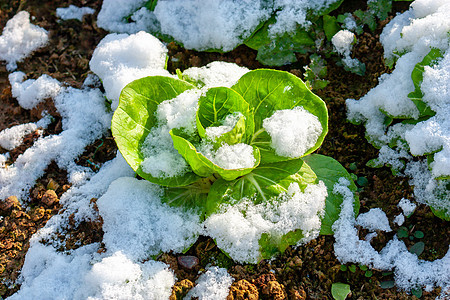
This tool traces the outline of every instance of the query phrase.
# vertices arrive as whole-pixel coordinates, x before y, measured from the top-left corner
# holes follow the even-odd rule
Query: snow
[[[198,100],[202,94],[202,90],[192,89],[182,93],[175,98],[164,101],[159,104],[156,111],[157,125],[152,128],[146,138],[140,150],[144,156],[144,160],[141,165],[143,171],[155,177],[164,178],[183,175],[191,169],[184,159],[173,146],[173,142],[169,133],[171,129],[178,128],[182,128],[187,132],[193,134],[196,130],[196,115]]]
[[[354,33],[346,29],[338,31],[333,37],[331,41],[336,52],[343,56],[342,62],[349,68],[354,68],[358,67],[359,63],[358,59],[351,58],[351,50],[353,45],[356,41],[356,37]]]
[[[267,20],[270,16],[271,10],[264,5],[263,1],[234,1],[230,0],[220,1],[217,0],[207,1],[196,0],[198,1],[159,1],[155,9],[154,13],[161,26],[161,32],[172,36],[179,41],[188,49],[204,50],[213,49],[220,49],[226,52],[232,50],[251,34],[261,22]]]
[[[203,143],[198,147],[198,151],[208,158],[211,161],[218,166],[224,169],[234,169],[251,168],[255,166],[256,160],[254,156],[254,150],[252,146],[242,143],[231,145],[224,143],[215,151],[213,148],[212,144],[207,143]]]
[[[205,134],[207,138],[213,141],[224,134],[233,130],[239,120],[243,115],[239,112],[225,116],[227,117],[223,120],[222,125],[218,126],[213,126],[205,128]]]
[[[11,90],[12,94],[17,100],[20,106],[26,109],[31,109],[37,106],[39,103],[48,98],[52,98],[56,97],[59,93],[61,89],[61,83],[57,80],[45,74],[41,75],[38,79],[29,79],[24,81],[25,73],[21,72],[14,72],[9,75],[9,79],[11,86]]]
[[[103,219],[103,229],[105,233],[103,238],[106,248],[111,252],[121,251],[128,257],[136,261],[142,261],[160,253],[172,251],[179,254],[195,242],[201,230],[199,223],[199,216],[193,212],[185,211],[180,208],[171,208],[166,204],[162,204],[160,198],[163,192],[160,187],[144,180],[124,177],[112,182],[107,192],[97,202],[99,212]]]
[[[50,162],[55,161],[60,168],[68,171],[70,177],[77,178],[76,174],[81,174],[80,180],[71,182],[76,185],[90,176],[90,169],[79,166],[73,161],[84,152],[85,147],[101,137],[110,126],[111,116],[106,110],[102,93],[97,89],[80,90],[72,88],[64,88],[54,99],[55,106],[62,119],[62,130],[61,134],[41,137],[21,155],[17,158],[15,162],[7,168],[0,168],[0,200],[14,194],[24,202],[27,198],[28,192],[35,182],[44,172]]]
[[[350,55],[351,50],[353,45],[355,42],[356,38],[355,34],[348,30],[339,30],[332,38],[332,43],[335,49],[339,54],[344,55]]]
[[[7,22],[0,37],[0,60],[6,61],[7,63],[6,67],[8,71],[14,71],[17,67],[17,62],[21,61],[28,56],[34,51],[43,46],[48,42],[48,32],[44,29],[30,23],[30,14],[25,11],[21,11]]]
[[[142,31],[154,32],[160,27],[156,25],[157,21],[153,14],[143,7],[148,0],[128,0],[125,2],[121,0],[107,0],[102,2],[102,6],[97,18],[97,23],[99,27],[112,32],[133,34]],[[128,23],[127,24],[126,19],[129,15],[132,22]]]
[[[450,110],[450,50],[448,36],[450,29],[450,19],[448,15],[450,3],[445,1],[416,0],[405,13],[397,15],[383,30],[380,39],[384,47],[384,55],[387,60],[396,60],[395,68],[391,74],[383,74],[379,79],[379,84],[359,100],[347,99],[348,118],[355,122],[364,123],[368,139],[380,148],[379,163],[392,165],[399,175],[410,176],[410,184],[414,186],[414,196],[419,203],[425,203],[436,209],[450,211],[450,193],[445,186],[447,181],[441,179],[450,175],[450,122],[447,115]],[[423,100],[436,114],[429,119],[407,125],[397,124],[386,128],[384,111],[388,116],[400,119],[407,118],[417,119],[420,114],[414,103],[407,96],[415,89],[410,75],[416,64],[420,62],[432,47],[440,49],[445,56],[437,60],[434,66],[424,67],[423,80],[420,86],[423,96]],[[424,155],[433,154],[429,171]],[[412,156],[419,156],[419,161],[415,161]]]
[[[378,230],[386,232],[388,232],[392,231],[389,224],[389,221],[385,213],[379,208],[373,208],[368,211],[368,212],[361,214],[357,217],[356,224],[362,227],[372,231]]]
[[[198,298],[200,300],[214,300],[227,299],[229,292],[230,287],[234,280],[228,273],[225,268],[209,267],[205,273],[201,274],[197,281],[195,286],[188,293],[185,298],[186,300],[191,299],[194,297]]]
[[[237,65],[233,63],[229,63],[220,61],[215,61],[210,63],[203,67],[193,67],[186,69],[183,73],[183,77],[186,77],[192,81],[197,82],[202,86],[209,88],[222,86],[231,88],[245,73],[249,72],[249,69]]]
[[[394,218],[393,222],[399,226],[403,225],[403,224],[405,220],[405,217],[402,213],[398,215]]]
[[[49,115],[45,115],[44,117],[37,122],[16,125],[10,128],[5,129],[0,132],[0,147],[1,147],[7,150],[11,150],[19,146],[22,142],[24,136],[35,131],[39,129],[45,129],[51,122],[51,118]],[[39,130],[38,134],[42,134],[42,130]]]
[[[302,192],[297,184],[291,184],[286,194],[281,196],[277,199],[272,199],[260,204],[255,204],[249,199],[244,198],[234,205],[222,205],[219,212],[208,217],[204,223],[208,235],[214,238],[219,248],[224,250],[231,258],[238,262],[257,263],[260,256],[260,248],[259,241],[263,233],[268,233],[271,237],[278,238],[292,230],[300,229],[304,237],[299,241],[298,245],[305,243],[317,237],[319,233],[321,224],[320,218],[323,214],[327,192],[325,185],[321,182],[316,185],[310,185]]]
[[[91,244],[77,249],[70,255],[58,252],[52,246],[46,246],[40,243],[31,243],[31,246],[26,255],[24,264],[20,276],[21,289],[7,299],[12,300],[52,299],[74,299],[74,295],[82,286],[83,274],[89,269],[91,259],[99,244]]]
[[[91,270],[84,276],[83,289],[80,289],[75,295],[75,299],[103,300],[101,299],[134,299],[138,300],[155,299],[169,299],[172,292],[172,287],[175,282],[175,277],[173,271],[169,270],[169,266],[161,262],[150,260],[144,263],[135,263],[126,256],[122,252],[118,251],[112,255],[104,258],[99,262],[93,265]]]
[[[105,0],[98,16],[98,26],[112,32],[129,33],[135,33],[141,30],[172,36],[186,48],[200,50],[219,49],[223,51],[229,51],[235,48],[251,35],[258,25],[266,21],[274,14],[275,22],[269,30],[271,36],[281,35],[287,32],[292,34],[298,26],[308,27],[311,23],[307,18],[308,11],[319,11],[338,1],[336,0],[318,0],[312,1],[300,0],[277,0],[269,4],[263,0],[254,1],[216,0],[206,2],[201,0],[179,1],[158,1],[153,12],[144,7],[146,0],[134,0],[124,3],[118,0]],[[126,21],[130,15],[130,22]]]
[[[442,295],[450,288],[450,250],[443,258],[432,261],[421,260],[414,254],[409,252],[403,241],[398,240],[395,235],[379,253],[370,245],[370,241],[360,240],[358,236],[358,230],[355,228],[356,222],[353,215],[353,194],[347,186],[351,183],[346,179],[342,177],[334,187],[334,193],[339,193],[344,197],[339,218],[333,225],[334,236],[335,238],[334,251],[336,256],[341,263],[357,263],[381,270],[393,270],[395,283],[400,289],[410,290],[420,286],[424,286],[426,290],[430,290],[434,287],[442,287]]]
[[[144,32],[139,32],[133,35],[123,34],[109,34],[99,43],[93,54],[90,64],[91,70],[100,77],[106,92],[106,97],[112,101],[111,107],[114,111],[118,107],[120,93],[123,88],[129,83],[137,79],[148,76],[171,76],[165,68],[167,53],[167,49],[156,37]],[[123,4],[117,4],[120,6],[126,6]]]
[[[83,16],[86,15],[95,13],[95,10],[89,7],[79,7],[72,5],[67,6],[69,7],[58,8],[56,9],[56,13],[57,17],[63,20],[76,19],[80,21],[82,21]]]
[[[292,109],[282,110],[276,111],[273,115],[263,120],[263,128],[267,131],[271,138],[271,145],[275,150],[278,155],[293,158],[299,157],[305,154],[308,150],[314,146],[322,132],[322,127],[317,117],[301,107],[296,107]]]
[[[399,206],[402,210],[404,215],[408,217],[410,217],[416,209],[417,205],[413,203],[407,199],[406,198],[402,198],[398,204],[398,208]]]

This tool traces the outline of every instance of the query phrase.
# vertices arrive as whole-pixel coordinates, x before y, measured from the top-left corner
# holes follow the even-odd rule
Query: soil
[[[380,283],[389,284],[393,279],[393,274],[350,264],[342,266],[333,254],[333,236],[322,236],[301,247],[287,249],[284,254],[271,261],[264,260],[256,265],[243,265],[234,263],[221,252],[210,238],[201,237],[186,254],[180,255],[169,253],[161,255],[158,259],[169,264],[178,278],[171,299],[182,299],[206,266],[214,262],[228,268],[229,272],[235,279],[228,299],[331,299],[331,284],[337,282],[349,283],[351,287],[350,299],[414,299],[414,296],[396,288],[381,288]],[[359,99],[378,83],[378,76],[391,71],[384,66],[382,46],[379,41],[379,34],[389,19],[378,23],[378,29],[373,33],[366,28],[364,33],[359,36],[352,55],[366,64],[366,75],[362,77],[345,71],[338,65],[333,57],[327,59],[328,72],[326,79],[330,82],[323,90],[314,90],[327,104],[330,118],[328,135],[318,152],[335,158],[348,170],[359,178],[365,178],[367,182],[359,186],[360,212],[365,212],[374,207],[380,207],[391,220],[402,211],[396,206],[402,198],[414,199],[407,178],[394,177],[388,168],[375,169],[366,167],[366,162],[377,156],[377,150],[365,140],[363,126],[353,125],[346,121],[345,98]],[[70,86],[79,87],[89,73],[89,61],[96,46],[107,33],[96,26],[96,15],[85,16],[82,23],[76,20],[58,21],[55,12],[57,7],[72,5],[93,7],[98,13],[101,6],[101,0],[82,0],[64,1],[10,0],[6,3],[0,1],[0,29],[20,10],[25,10],[35,17],[32,22],[50,32],[50,42],[18,65],[18,70],[25,72],[28,78],[36,78],[45,73]],[[0,207],[0,297],[8,297],[21,287],[14,283],[20,273],[31,235],[44,226],[49,217],[62,211],[58,198],[70,187],[65,172],[52,163],[30,192],[31,198],[24,209],[12,194],[6,205]],[[409,236],[402,238],[409,248],[419,240],[426,245],[420,259],[433,260],[443,257],[447,250],[450,238],[449,224],[434,216],[428,207],[421,205],[403,225]],[[47,110],[56,120],[43,132],[44,136],[61,132],[61,120],[50,99],[31,111],[22,109],[12,95],[8,80],[8,74],[3,63],[0,67],[0,130],[24,123],[37,121],[42,111]],[[202,66],[216,60],[232,62],[252,69],[264,67],[256,59],[256,52],[242,45],[230,53],[204,53],[186,50],[171,42],[168,46],[169,51],[168,70],[174,74],[177,68],[183,70],[192,66]],[[66,241],[67,247],[63,251],[103,240],[102,219],[69,226],[67,235],[59,237]],[[110,133],[88,147],[76,162],[97,171],[103,163],[113,158],[117,149]],[[33,132],[24,138],[22,145],[11,151],[10,164],[38,138],[39,132]],[[298,55],[298,62],[280,68],[302,78],[303,68],[309,61],[307,55]],[[399,230],[399,226],[391,222],[394,233],[379,233],[372,243],[378,251]],[[366,8],[366,1],[361,0],[345,1],[337,13]],[[191,268],[184,267],[179,257],[188,255],[198,257],[198,263]],[[392,16],[407,9],[410,4],[406,2],[394,2]],[[435,299],[439,294],[439,288],[429,292],[423,292],[422,299]],[[425,233],[423,238],[417,238],[417,231]],[[0,148],[0,154],[7,151]],[[361,230],[360,235],[364,236],[365,232]]]

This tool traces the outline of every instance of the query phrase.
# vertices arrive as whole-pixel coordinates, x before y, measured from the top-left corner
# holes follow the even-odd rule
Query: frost
[[[30,79],[23,81],[25,77],[25,73],[21,72],[15,72],[9,75],[9,79],[11,86],[11,90],[12,94],[17,100],[20,106],[26,109],[31,109],[37,106],[39,103],[48,98],[52,98],[56,97],[59,93],[61,89],[61,83],[57,80],[45,74],[41,75],[38,79]]]
[[[263,127],[269,134],[272,140],[271,145],[275,150],[278,155],[295,158],[303,155],[311,148],[315,145],[322,131],[322,127],[317,117],[301,107],[295,107],[294,109],[288,110],[277,110],[271,117],[267,118],[263,121]]]
[[[112,101],[111,107],[114,111],[118,105],[120,93],[125,86],[132,81],[143,77],[159,75],[164,76],[171,76],[165,68],[166,59],[168,50],[158,39],[147,33],[141,32],[132,35],[124,34],[109,34],[99,43],[93,54],[90,64],[91,70],[99,76],[105,89],[107,98]],[[122,3],[117,6],[125,6]]]
[[[16,63],[21,61],[28,56],[34,51],[43,46],[48,42],[48,32],[44,29],[30,23],[30,14],[24,10],[18,13],[11,19],[7,22],[0,37],[0,60],[3,60],[7,62],[6,67],[8,71],[14,71],[17,67]]]
[[[228,273],[225,268],[211,267],[205,273],[201,275],[196,282],[196,286],[189,291],[185,299],[191,299],[196,296],[199,300],[217,300],[221,299],[225,300],[228,296],[230,287],[234,280]]]
[[[72,5],[67,6],[69,7],[59,8],[56,9],[56,13],[57,17],[63,20],[76,19],[80,21],[82,21],[83,16],[86,15],[95,13],[95,10],[89,7],[79,7]]]
[[[297,229],[301,229],[304,237],[298,244],[303,244],[318,236],[321,224],[320,218],[323,214],[327,192],[325,185],[321,182],[316,185],[310,185],[302,192],[297,184],[291,184],[286,195],[277,199],[258,204],[254,204],[250,199],[242,199],[238,204],[221,206],[221,212],[211,215],[204,223],[207,234],[215,239],[219,247],[229,254],[231,258],[239,262],[257,263],[260,256],[259,250],[260,248],[259,241],[263,233],[267,233],[273,236],[280,237],[284,234]]]

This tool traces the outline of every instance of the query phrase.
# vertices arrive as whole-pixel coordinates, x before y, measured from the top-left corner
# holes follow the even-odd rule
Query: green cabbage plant
[[[356,187],[347,171],[335,160],[329,157],[311,153],[320,147],[328,131],[328,113],[324,101],[310,91],[303,81],[288,72],[265,69],[258,69],[246,73],[230,88],[224,87],[202,88],[202,92],[197,104],[194,130],[182,127],[168,129],[173,145],[188,167],[185,172],[171,176],[155,176],[144,171],[142,164],[146,158],[144,149],[146,139],[160,124],[156,113],[160,104],[187,92],[198,91],[202,83],[168,77],[156,76],[147,77],[131,82],[122,91],[119,105],[113,116],[111,130],[122,155],[139,176],[163,187],[164,193],[162,201],[171,205],[199,211],[203,220],[217,211],[222,204],[233,205],[243,199],[250,199],[256,204],[272,201],[281,194],[287,192],[290,185],[296,182],[302,191],[310,184],[316,184],[321,180],[326,184],[328,192],[325,211],[322,220],[321,234],[332,234],[332,225],[338,217],[343,199],[340,195],[332,193],[334,184],[343,176],[352,182],[351,187],[356,192]],[[281,153],[274,148],[272,138],[265,128],[264,122],[279,111],[301,109],[317,119],[321,127],[321,132],[317,133],[316,141],[304,151],[296,156]],[[240,145],[248,150],[254,164],[245,167],[227,168],[218,164],[202,152],[201,149],[206,144],[212,149]],[[286,246],[278,246],[282,252],[287,245],[296,244],[302,237],[300,233],[294,231],[278,241]],[[223,126],[225,118],[235,118],[228,130],[213,138],[209,137],[207,131]],[[355,201],[355,214],[359,208],[359,202]]]

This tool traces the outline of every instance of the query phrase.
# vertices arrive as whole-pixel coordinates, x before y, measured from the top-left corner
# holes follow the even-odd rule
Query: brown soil
[[[178,277],[171,299],[181,299],[193,285],[199,274],[209,264],[214,263],[227,268],[235,280],[228,299],[331,299],[331,283],[340,282],[351,284],[351,299],[414,299],[415,297],[394,288],[384,289],[379,286],[380,282],[393,280],[393,275],[376,270],[368,273],[364,267],[348,265],[346,271],[333,254],[333,236],[322,236],[304,246],[294,249],[289,247],[284,254],[271,261],[262,260],[258,265],[246,265],[236,264],[225,256],[209,238],[201,237],[186,255],[198,256],[199,264],[190,269],[179,265],[176,254],[168,253],[161,255],[158,259],[169,264]],[[331,58],[327,59],[328,73],[327,78],[330,82],[325,89],[313,91],[327,103],[330,115],[329,134],[318,152],[335,158],[353,174],[368,179],[368,184],[360,187],[361,212],[365,212],[374,207],[381,207],[391,221],[400,212],[397,205],[402,197],[412,199],[412,190],[405,178],[394,177],[388,168],[374,169],[366,167],[366,162],[377,156],[377,150],[365,140],[363,127],[350,124],[346,121],[345,98],[359,99],[377,84],[379,75],[389,71],[384,65],[382,55],[383,51],[378,39],[385,21],[380,23],[376,33],[366,32],[359,36],[353,55],[366,64],[366,76],[362,77],[345,71]],[[79,87],[90,71],[88,64],[96,45],[107,33],[95,26],[96,15],[86,16],[82,22],[74,20],[58,22],[54,9],[71,4],[92,7],[98,12],[101,6],[101,0],[46,1],[28,0],[11,0],[6,4],[0,1],[0,29],[20,10],[27,10],[35,18],[32,22],[50,31],[50,43],[19,64],[17,69],[26,73],[27,78],[36,78],[43,74],[47,74],[70,86]],[[70,187],[67,182],[67,174],[52,163],[30,192],[31,198],[27,204],[30,209],[24,209],[14,198],[10,198],[11,207],[0,207],[0,275],[0,298],[9,296],[20,288],[13,283],[20,272],[29,243],[30,236],[41,228],[51,216],[62,211],[57,199]],[[447,223],[435,217],[427,207],[421,205],[403,226],[407,228],[409,236],[402,239],[409,247],[419,240],[425,242],[425,249],[420,258],[430,260],[440,258],[446,253],[450,237],[450,231]],[[56,112],[51,99],[30,111],[22,109],[12,96],[5,67],[0,64],[0,130],[19,124],[36,121],[43,109],[48,111],[56,119],[43,135],[56,134],[61,131],[60,117]],[[214,60],[233,62],[251,69],[265,67],[255,60],[256,52],[244,46],[224,54],[188,51],[172,43],[168,47],[170,56],[178,59],[168,61],[168,70],[174,73],[177,68],[182,70],[192,66],[202,66]],[[87,223],[69,225],[68,234],[60,237],[67,245],[66,250],[102,240],[102,219]],[[113,158],[117,149],[112,138],[109,134],[88,147],[76,162],[81,165],[90,167],[95,171],[105,162]],[[308,57],[299,55],[296,63],[281,68],[302,78],[303,66],[309,62]],[[11,163],[35,141],[37,133],[32,133],[25,137],[23,144],[11,151]],[[343,2],[342,12],[365,8],[366,0],[352,0]],[[381,249],[394,233],[386,234],[380,233],[374,241],[375,248]],[[394,2],[394,13],[407,9],[408,3]],[[435,290],[429,293],[424,292],[422,299],[434,299],[441,291]],[[423,231],[426,235],[421,239],[412,237],[415,231]],[[398,225],[390,224],[394,231],[398,230]],[[0,148],[0,153],[7,152]]]

